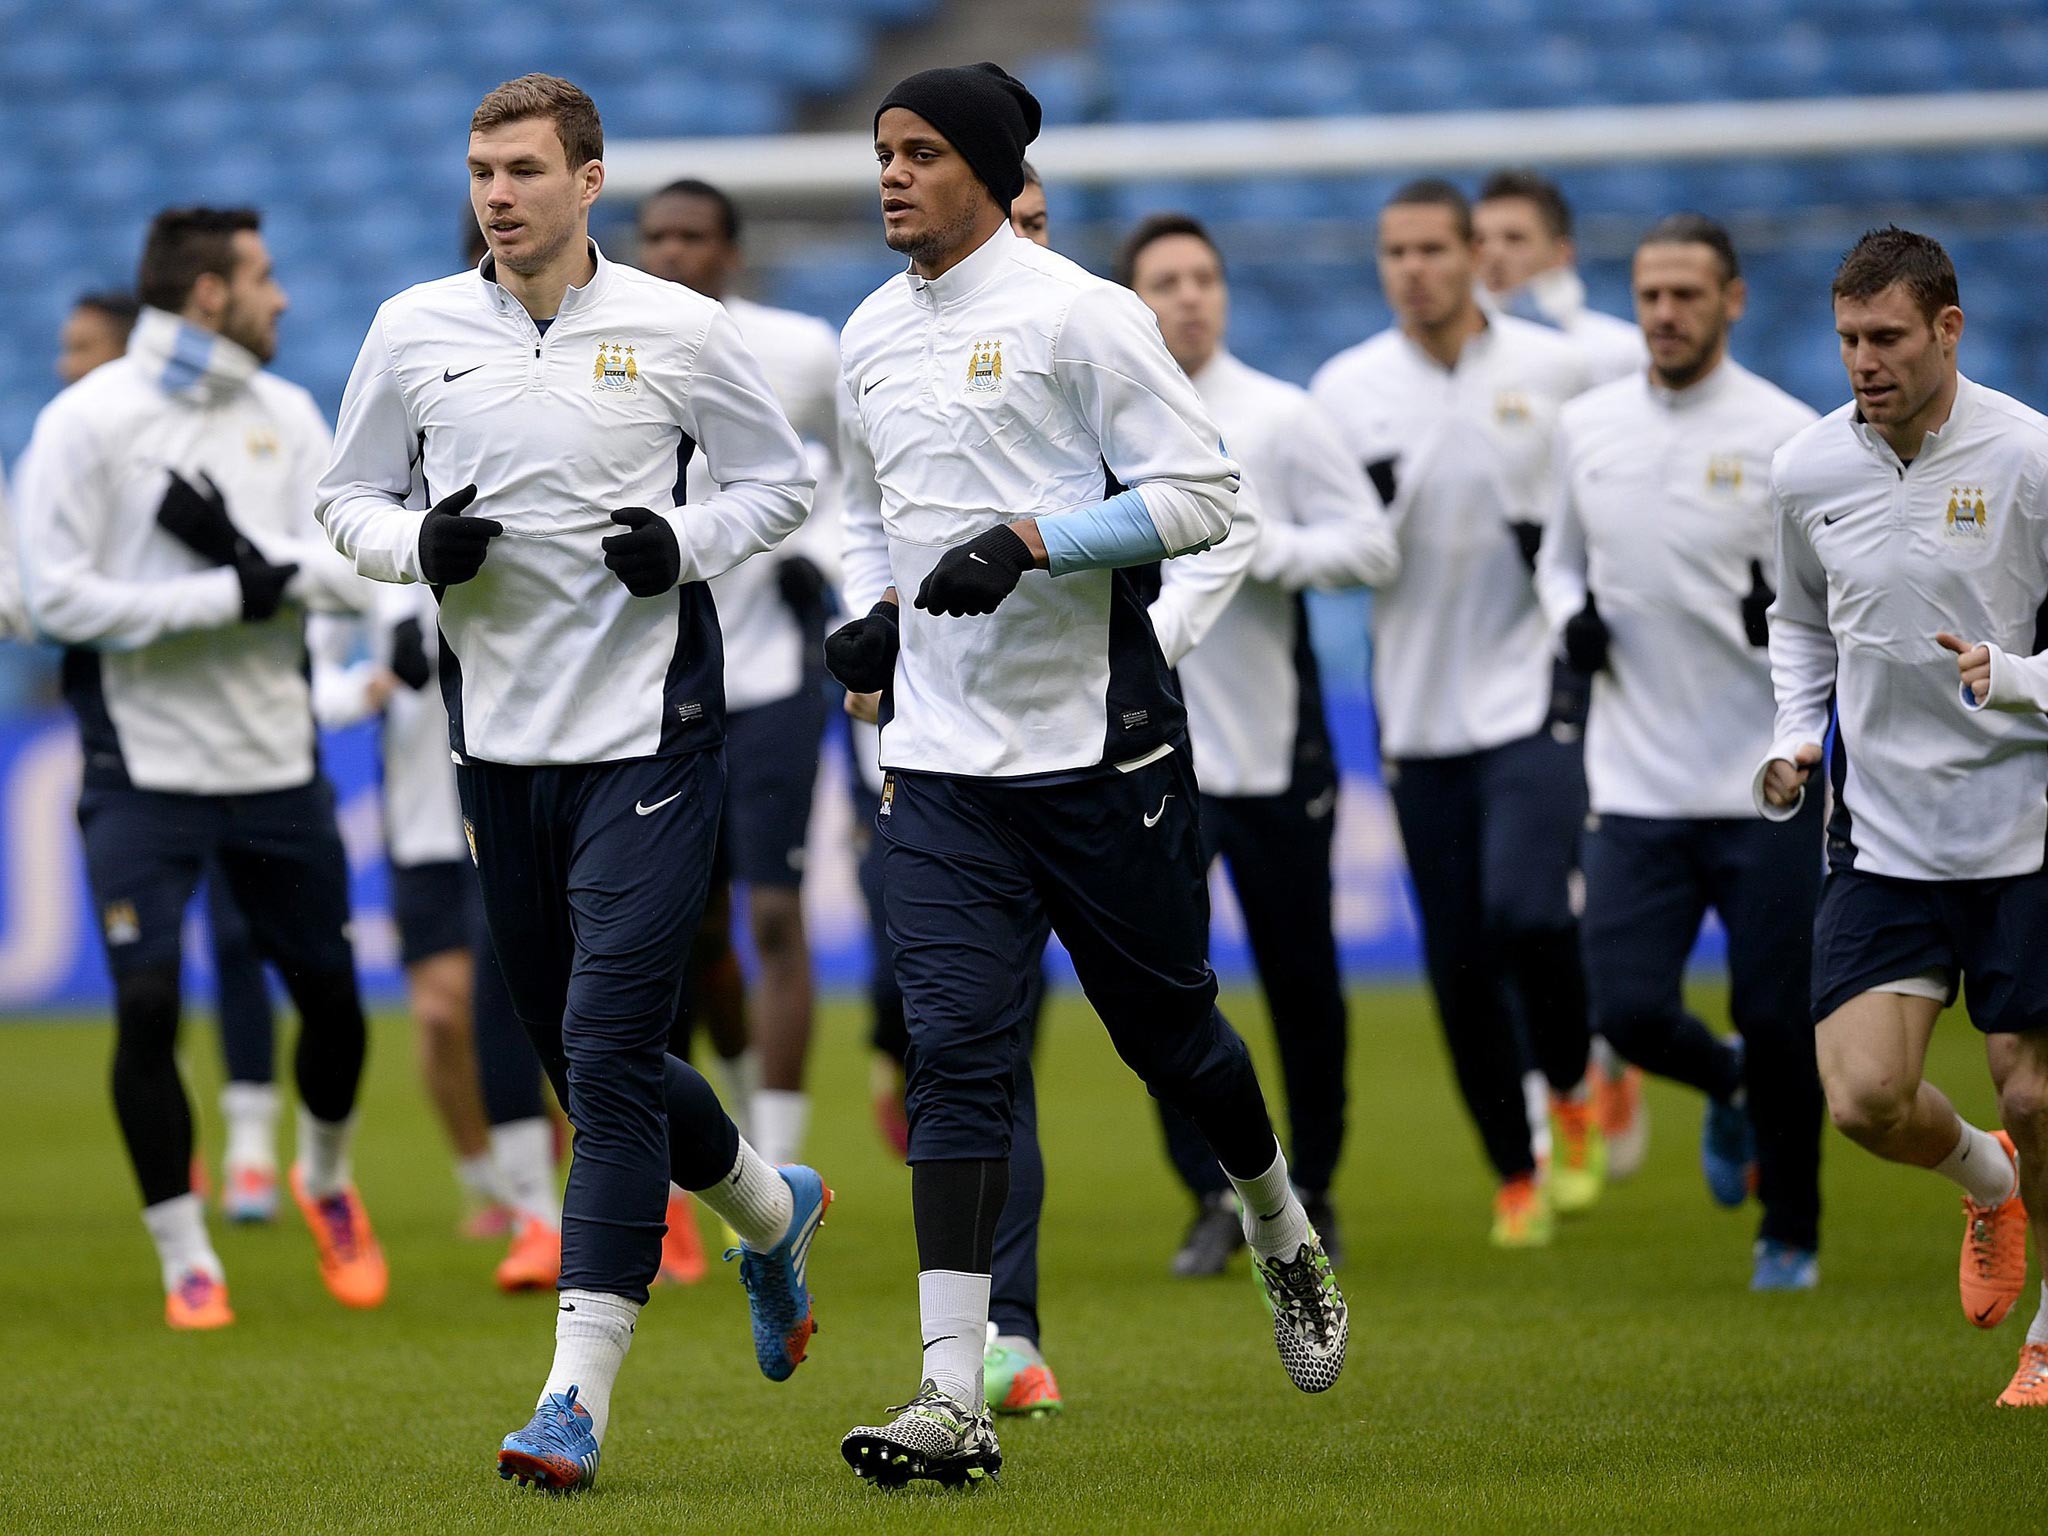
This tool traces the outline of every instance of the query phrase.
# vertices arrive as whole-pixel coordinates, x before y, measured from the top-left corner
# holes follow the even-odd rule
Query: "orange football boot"
[[[1494,1246],[1511,1249],[1547,1246],[1554,1237],[1555,1224],[1553,1210],[1547,1189],[1532,1175],[1522,1175],[1505,1181],[1499,1188],[1495,1198],[1491,1240]]]
[[[2019,1408],[2048,1408],[2048,1343],[2030,1343],[2023,1346],[2017,1371],[2004,1392],[1995,1400],[1996,1406]]]
[[[1644,1075],[1639,1067],[1624,1065],[1618,1074],[1608,1075],[1595,1069],[1589,1072],[1589,1084],[1597,1118],[1608,1148],[1608,1177],[1617,1180],[1627,1178],[1639,1169],[1647,1156],[1649,1133],[1649,1111],[1643,1091]]]
[[[317,1249],[322,1280],[335,1299],[350,1308],[371,1309],[380,1306],[388,1294],[388,1267],[358,1192],[352,1184],[335,1195],[315,1199],[306,1191],[301,1167],[293,1165],[289,1180],[292,1193],[313,1235]]]
[[[235,1322],[224,1281],[201,1269],[195,1269],[187,1272],[174,1289],[166,1296],[165,1311],[167,1325],[174,1329],[196,1331],[221,1329]]]
[[[2018,1191],[2016,1150],[2009,1136],[2002,1130],[1994,1134],[2015,1165],[2015,1188],[2009,1198],[1994,1206],[1980,1205],[1966,1194],[1962,1201],[1966,1221],[1960,1260],[1960,1299],[1965,1316],[1979,1328],[1993,1328],[2002,1322],[2022,1292],[2025,1283],[2027,1216]]]
[[[697,1223],[693,1200],[689,1196],[671,1193],[667,1208],[667,1230],[662,1243],[661,1266],[657,1276],[657,1283],[692,1285],[704,1279],[708,1267]]]
[[[532,1216],[520,1217],[509,1251],[495,1270],[497,1288],[509,1293],[537,1289],[552,1289],[560,1279],[562,1263],[561,1231]]]

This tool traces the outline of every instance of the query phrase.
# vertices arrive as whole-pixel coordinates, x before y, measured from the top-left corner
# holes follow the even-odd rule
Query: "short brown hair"
[[[603,156],[603,131],[597,108],[586,92],[564,78],[542,74],[529,74],[498,86],[484,97],[473,114],[469,130],[473,134],[527,119],[546,118],[553,122],[571,170]]]
[[[1942,245],[1930,237],[1889,225],[1866,232],[1844,257],[1831,284],[1832,297],[1867,301],[1895,284],[1903,284],[1916,301],[1930,324],[1944,307],[1960,305],[1957,276],[1951,260]]]
[[[1696,212],[1681,212],[1666,216],[1640,238],[1637,250],[1653,245],[1676,245],[1697,244],[1707,247],[1717,259],[1724,284],[1740,276],[1739,258],[1727,229],[1717,221]]]
[[[1143,251],[1159,240],[1174,236],[1189,236],[1205,244],[1215,256],[1220,274],[1225,269],[1223,256],[1209,232],[1199,221],[1186,214],[1168,212],[1149,215],[1128,236],[1117,252],[1115,271],[1117,281],[1127,287],[1134,287],[1137,263]]]
[[[156,215],[148,231],[138,272],[137,297],[141,304],[176,314],[184,309],[199,276],[208,273],[230,280],[235,264],[233,237],[238,232],[260,230],[260,214],[249,208],[224,209],[199,206],[164,209]]]
[[[1573,237],[1573,217],[1569,204],[1556,184],[1532,169],[1512,168],[1494,172],[1482,186],[1476,200],[1481,203],[1505,199],[1527,200],[1535,207],[1553,239],[1564,240]]]
[[[1469,243],[1474,238],[1471,205],[1463,192],[1453,184],[1440,178],[1422,178],[1405,183],[1387,199],[1382,210],[1410,206],[1438,206],[1450,211],[1460,238]]]

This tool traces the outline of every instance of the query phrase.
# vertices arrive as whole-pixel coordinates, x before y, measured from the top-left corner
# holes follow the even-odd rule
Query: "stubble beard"
[[[884,235],[886,244],[918,265],[935,265],[958,249],[970,235],[974,227],[976,210],[970,206],[963,209],[947,224],[928,228],[915,234]]]

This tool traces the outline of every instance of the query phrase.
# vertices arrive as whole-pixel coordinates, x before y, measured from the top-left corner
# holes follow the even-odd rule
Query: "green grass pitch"
[[[326,1299],[295,1213],[272,1229],[216,1229],[240,1322],[219,1336],[172,1335],[105,1092],[104,1027],[0,1027],[0,1372],[8,1403],[0,1531],[221,1532],[1123,1531],[2041,1531],[2048,1526],[2048,1417],[1991,1408],[2013,1365],[2033,1293],[1995,1335],[1969,1328],[1956,1302],[1957,1200],[1931,1176],[1882,1166],[1828,1133],[1823,1289],[1811,1296],[1753,1297],[1745,1291],[1754,1215],[1711,1208],[1697,1172],[1697,1101],[1656,1087],[1650,1166],[1541,1253],[1495,1254],[1485,1243],[1489,1191],[1420,992],[1393,988],[1355,996],[1352,1131],[1341,1193],[1353,1327],[1347,1375],[1327,1397],[1303,1398],[1287,1384],[1243,1261],[1221,1282],[1175,1282],[1164,1269],[1185,1218],[1147,1104],[1083,1005],[1057,1002],[1039,1064],[1050,1186],[1043,1241],[1045,1343],[1068,1399],[1063,1420],[1003,1427],[1004,1478],[970,1495],[860,1486],[837,1456],[838,1436],[914,1391],[917,1341],[907,1173],[887,1156],[867,1118],[862,1030],[851,1005],[825,1009],[814,1061],[814,1156],[839,1195],[812,1262],[822,1332],[792,1383],[768,1384],[752,1364],[742,1292],[725,1266],[695,1289],[657,1291],[620,1383],[598,1488],[570,1501],[519,1490],[492,1475],[496,1442],[527,1416],[551,1349],[551,1300],[499,1297],[489,1283],[496,1249],[457,1241],[449,1163],[415,1080],[404,1022],[378,1021],[358,1159],[359,1178],[392,1262],[392,1301],[378,1314],[347,1314]],[[1979,1038],[1954,1018],[1939,1032],[1930,1072],[1980,1121],[1990,1102]],[[212,1039],[193,1028],[185,1052],[216,1149]],[[1234,1012],[1255,1042],[1266,1035],[1258,1005],[1238,997]]]

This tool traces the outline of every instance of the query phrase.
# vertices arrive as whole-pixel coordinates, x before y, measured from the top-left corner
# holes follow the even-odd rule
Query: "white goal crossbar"
[[[1257,175],[1334,175],[1485,168],[1508,160],[1546,165],[1800,156],[2048,143],[2048,91],[2002,91],[1810,100],[1153,124],[1087,125],[1049,128],[1031,149],[1032,161],[1048,179],[1062,185],[1158,179],[1226,179]],[[861,132],[623,141],[607,146],[607,195],[637,199],[680,176],[697,175],[739,195],[821,196],[871,191],[876,175],[870,141]]]

